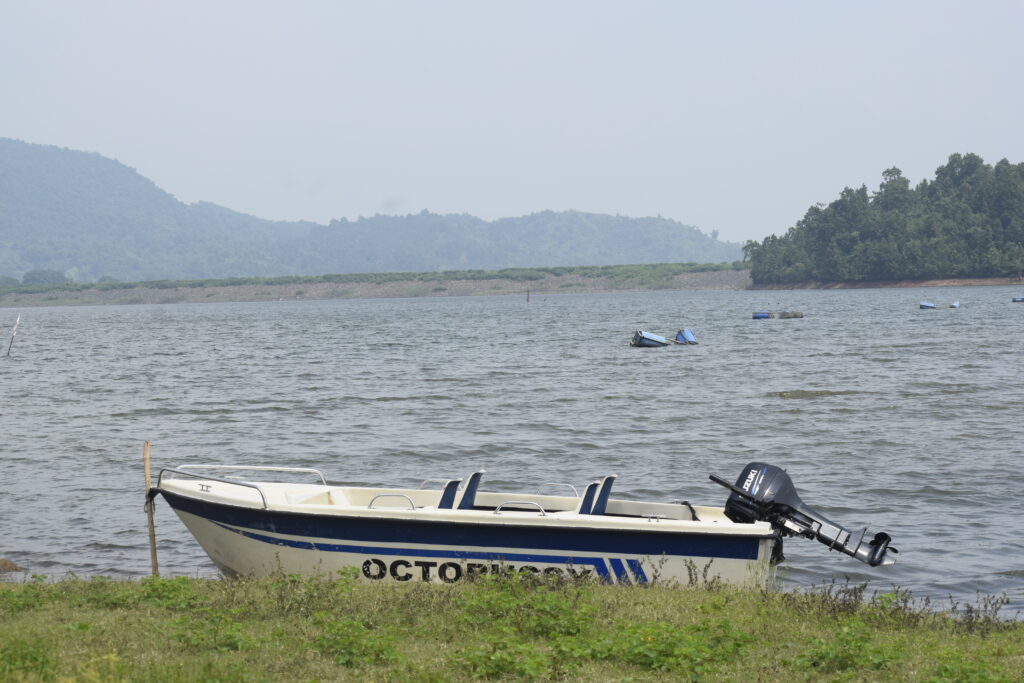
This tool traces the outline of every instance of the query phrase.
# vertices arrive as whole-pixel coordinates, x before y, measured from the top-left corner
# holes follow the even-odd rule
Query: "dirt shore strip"
[[[653,289],[606,278],[586,278],[575,275],[547,276],[542,280],[521,281],[506,279],[423,281],[414,280],[379,283],[360,282],[346,283],[309,283],[278,285],[267,284],[164,288],[135,287],[126,289],[55,291],[28,294],[15,292],[0,295],[0,307],[17,307],[79,305],[110,305],[344,299],[401,298],[432,296],[466,296],[567,293],[589,293]],[[983,278],[786,284],[782,285],[751,285],[749,271],[728,270],[679,274],[656,290],[745,290],[842,289],[960,286],[1024,285],[1023,278]]]

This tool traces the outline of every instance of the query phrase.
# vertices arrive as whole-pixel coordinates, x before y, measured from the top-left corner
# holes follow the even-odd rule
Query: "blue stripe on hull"
[[[633,572],[638,584],[647,583],[648,580],[639,560],[633,559],[628,559],[627,564]]]
[[[319,543],[283,539],[232,528],[218,523],[218,526],[251,539],[271,544],[302,549],[379,556],[410,556],[467,560],[505,561],[512,562],[541,563],[578,566],[591,566],[600,578],[607,581],[609,576],[606,564],[602,558],[584,557],[576,557],[564,555],[547,555],[532,553],[485,552],[458,550],[447,550],[420,548],[416,549]],[[611,563],[621,571],[621,561],[613,559]],[[638,560],[629,560],[638,564]]]
[[[618,583],[629,584],[630,582],[630,577],[621,560],[617,558],[611,558],[609,561],[613,573]]]
[[[597,529],[565,526],[516,526],[499,524],[450,522],[433,520],[405,520],[321,515],[240,507],[199,500],[165,491],[161,492],[172,508],[218,523],[246,530],[251,533],[266,532],[297,537],[340,540],[352,545],[385,543],[415,547],[440,545],[485,548],[520,548],[532,551],[553,551],[561,553],[588,552],[610,555],[656,556],[683,556],[753,560],[757,559],[761,537],[663,532],[656,529],[637,531]],[[313,542],[295,541],[311,548]]]

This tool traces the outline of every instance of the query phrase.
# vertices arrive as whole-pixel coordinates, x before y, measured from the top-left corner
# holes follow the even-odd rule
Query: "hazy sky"
[[[633,216],[664,215],[736,242],[786,231],[814,202],[830,202],[846,186],[878,187],[883,169],[897,165],[915,185],[956,152],[975,152],[989,163],[1024,160],[1024,1],[722,1],[426,1],[246,0],[102,1],[0,0],[0,136],[102,153],[136,169],[185,203],[205,200],[264,218],[320,221],[380,213],[469,213],[489,219],[562,208]]]

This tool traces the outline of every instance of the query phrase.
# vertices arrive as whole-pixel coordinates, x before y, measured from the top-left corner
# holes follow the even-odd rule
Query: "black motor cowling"
[[[713,474],[710,479],[732,491],[725,505],[725,515],[737,523],[751,523],[757,521],[767,521],[783,535],[797,535],[813,539],[872,566],[887,566],[895,563],[895,558],[888,554],[899,552],[889,546],[892,537],[879,531],[869,541],[866,528],[856,533],[852,533],[806,506],[801,500],[789,475],[781,468],[769,464],[754,462],[744,468],[734,485]]]

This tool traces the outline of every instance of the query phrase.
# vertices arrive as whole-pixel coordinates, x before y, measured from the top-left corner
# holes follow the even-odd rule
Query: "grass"
[[[327,283],[371,283],[376,284],[422,282],[442,282],[460,280],[509,280],[523,283],[538,282],[548,278],[574,275],[583,278],[607,278],[620,285],[641,285],[662,288],[669,286],[673,277],[687,273],[744,270],[747,265],[738,261],[729,263],[674,263],[600,266],[518,268],[508,268],[497,270],[448,270],[444,271],[330,274],[315,276],[241,277],[215,279],[169,280],[130,282],[109,281],[97,283],[23,284],[0,285],[0,295],[50,292],[117,291],[141,288],[154,289],[197,289],[206,287],[300,285]],[[58,300],[57,295],[43,300]]]
[[[488,295],[557,292],[675,290],[690,287],[741,287],[748,277],[743,262],[712,264],[687,263],[568,267],[512,268],[491,271],[469,270],[416,273],[357,273],[314,276],[244,277],[222,279],[50,284],[0,284],[0,307],[20,306],[97,305],[144,303],[186,303],[220,301],[264,301],[271,298],[286,299],[296,298],[323,299],[388,296],[415,297],[451,294],[470,295]],[[723,278],[714,274],[732,270],[734,276]],[[696,273],[705,274],[694,281],[687,278]]]
[[[1024,670],[1024,622],[999,620],[999,598],[938,612],[898,591],[867,597],[863,586],[835,585],[809,592],[763,592],[726,588],[694,589],[659,586],[631,588],[513,576],[489,577],[458,585],[364,583],[351,574],[334,580],[280,576],[263,579],[221,580],[152,577],[139,581],[73,578],[0,584],[0,681],[278,681],[347,680],[405,681],[496,680],[722,680],[1019,681]]]

